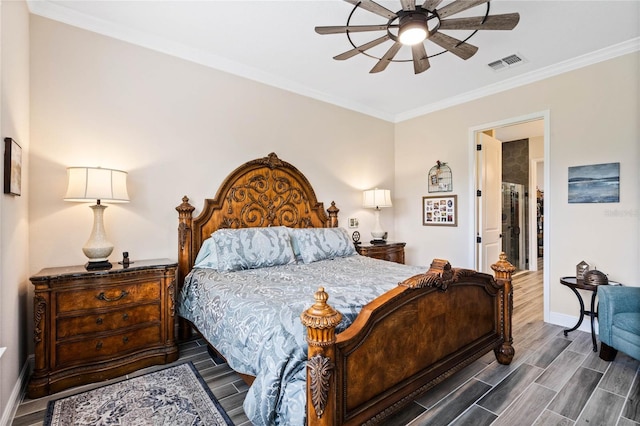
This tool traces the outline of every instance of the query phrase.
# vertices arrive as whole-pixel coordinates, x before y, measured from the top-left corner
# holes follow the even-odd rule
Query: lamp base
[[[373,239],[369,242],[372,244],[381,245],[386,244],[386,240],[382,239]]]
[[[104,260],[106,261],[87,262],[85,265],[85,269],[89,271],[98,270],[108,270],[112,268],[112,264],[108,261]]]

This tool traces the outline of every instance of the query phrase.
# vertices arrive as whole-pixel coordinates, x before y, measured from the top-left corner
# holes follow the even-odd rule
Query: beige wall
[[[0,199],[0,346],[7,348],[0,359],[0,425],[11,418],[14,401],[19,398],[20,385],[18,378],[27,356],[27,306],[31,299],[27,297],[28,285],[28,233],[29,159],[29,13],[25,2],[10,2],[2,1],[0,5],[0,37],[1,43],[0,74],[0,134],[3,138],[10,137],[17,141],[22,149],[22,196],[1,194]],[[0,139],[3,154],[4,152],[4,141]],[[4,163],[0,161],[0,168],[4,170]]]
[[[470,156],[474,155],[469,142],[469,129],[483,125],[548,110],[550,115],[549,186],[544,198],[550,209],[544,225],[549,229],[549,245],[551,298],[550,311],[562,315],[577,315],[578,304],[573,294],[557,282],[561,276],[575,275],[575,265],[583,259],[609,274],[610,279],[637,286],[640,274],[639,255],[639,139],[640,94],[638,84],[640,53],[634,53],[481,99],[397,124],[395,130],[396,166],[394,210],[396,235],[407,242],[409,263],[422,263],[438,256],[448,258],[456,265],[473,266],[472,250],[459,250],[473,240],[473,218],[469,215],[473,199],[471,187],[473,170],[469,170]],[[620,162],[621,177],[620,204],[567,204],[568,166]],[[421,227],[421,198],[427,192],[426,173],[436,160],[448,162],[454,174],[454,193],[458,194],[460,226],[454,228]]]
[[[115,246],[113,262],[127,249],[133,259],[176,256],[177,221],[174,207],[188,194],[199,213],[204,197],[212,197],[222,180],[239,164],[273,151],[305,172],[325,206],[336,200],[343,226],[348,217],[359,217],[363,236],[367,239],[374,214],[361,208],[361,190],[378,186],[393,189],[394,207],[383,211],[380,218],[393,239],[407,241],[407,261],[425,265],[434,257],[446,257],[459,266],[472,266],[471,178],[469,128],[541,111],[550,110],[549,189],[548,193],[551,254],[551,309],[561,314],[576,315],[574,295],[557,285],[558,277],[573,274],[575,264],[583,258],[609,273],[612,278],[632,285],[639,274],[638,176],[638,54],[633,54],[394,125],[390,123],[32,15],[28,32],[26,8],[22,2],[2,2],[2,133],[14,132],[26,150],[22,198],[3,196],[0,209],[2,215],[0,265],[2,272],[0,346],[12,345],[0,360],[0,402],[4,405],[28,352],[32,353],[29,275],[45,267],[85,263],[81,248],[91,232],[92,215],[88,205],[62,202],[66,184],[66,166],[89,165],[119,168],[129,171],[130,204],[109,205],[105,219],[108,234]],[[567,205],[567,167],[613,161],[621,162],[621,203],[602,205]],[[454,193],[458,194],[460,226],[453,228],[421,227],[421,197],[426,194],[426,173],[436,160],[447,161],[454,172]],[[24,82],[31,71],[30,85]]]
[[[129,251],[132,258],[177,257],[177,214],[174,209],[186,193],[199,212],[205,197],[212,197],[224,178],[241,163],[274,152],[304,172],[327,208],[334,199],[340,209],[341,224],[346,226],[348,217],[359,217],[363,234],[373,226],[373,212],[361,209],[361,191],[375,186],[391,188],[393,184],[393,124],[116,40],[32,15],[31,20],[32,89],[31,212],[31,273],[50,266],[85,263],[86,259],[80,250],[92,230],[92,214],[87,205],[62,201],[66,187],[66,166],[85,165],[119,168],[129,172],[130,203],[110,205],[104,214],[107,232],[115,247],[112,260],[119,260],[122,251]],[[382,219],[388,229],[394,229],[392,212],[383,212]]]

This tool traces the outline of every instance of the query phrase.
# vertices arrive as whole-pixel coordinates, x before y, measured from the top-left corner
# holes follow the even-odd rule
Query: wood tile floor
[[[514,314],[513,331],[516,354],[511,366],[503,366],[496,362],[493,353],[488,354],[431,390],[384,423],[387,425],[408,425],[412,426],[435,425],[537,425],[640,426],[640,363],[620,352],[612,363],[600,360],[597,353],[592,351],[590,334],[580,331],[571,332],[565,339],[561,327],[543,322],[542,291],[542,272],[522,272],[514,278]],[[242,403],[248,388],[239,376],[222,363],[218,363],[210,357],[202,341],[194,340],[181,345],[180,362],[192,361],[235,424],[243,426],[250,424],[243,411]],[[48,401],[124,379],[124,377],[105,382],[70,389],[51,396],[34,400],[26,398],[21,403],[12,424],[17,426],[42,424]],[[138,371],[129,377],[156,370],[165,366],[157,366]]]

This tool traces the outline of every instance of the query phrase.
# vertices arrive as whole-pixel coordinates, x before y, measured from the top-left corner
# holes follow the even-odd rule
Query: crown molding
[[[479,89],[455,96],[409,111],[396,115],[394,124],[471,101],[555,76],[604,61],[635,52],[640,51],[640,37],[623,42],[546,67],[490,85]]]
[[[394,122],[394,115],[339,97],[335,97],[273,74],[267,73],[255,68],[198,49],[138,30],[133,30],[106,20],[99,19],[46,0],[27,0],[28,7],[32,14],[133,44],[139,46],[225,72],[300,95],[322,101],[343,108],[390,122]]]
[[[389,122],[397,123],[518,87],[590,65],[640,50],[640,38],[636,38],[537,70],[462,94],[450,97],[403,113],[393,114],[375,109],[365,105],[321,92],[287,79],[227,59],[186,45],[140,31],[135,30],[84,14],[78,12],[47,0],[26,0],[31,13],[40,16],[176,57],[300,95],[318,100]]]

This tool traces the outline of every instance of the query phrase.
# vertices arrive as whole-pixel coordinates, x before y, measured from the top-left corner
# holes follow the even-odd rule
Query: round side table
[[[576,277],[562,277],[559,282],[571,289],[578,299],[580,306],[580,315],[577,324],[569,329],[562,331],[566,337],[570,331],[571,332],[579,328],[583,321],[585,314],[590,317],[592,341],[593,345],[593,351],[597,353],[597,345],[594,326],[594,321],[598,316],[595,304],[595,300],[596,298],[598,285],[585,284],[582,280],[577,280]],[[578,289],[586,290],[592,292],[591,297],[590,310],[585,310],[585,306],[582,297],[578,291]],[[608,285],[620,285],[622,284],[610,280]]]

